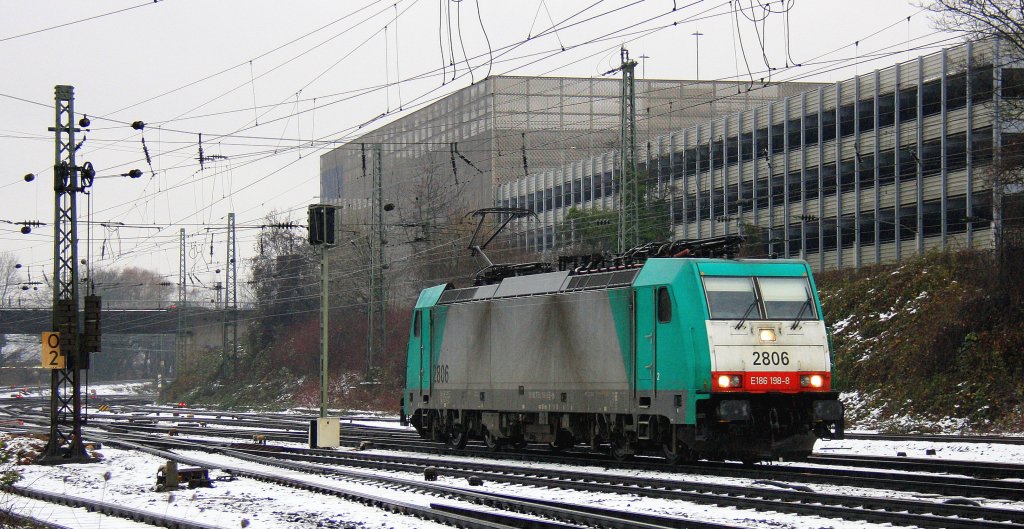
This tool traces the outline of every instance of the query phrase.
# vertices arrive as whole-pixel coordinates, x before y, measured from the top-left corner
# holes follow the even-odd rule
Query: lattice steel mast
[[[380,144],[374,144],[371,149],[371,159],[373,194],[370,245],[370,295],[368,309],[368,334],[366,378],[372,380],[374,359],[384,352],[386,328],[386,291],[384,285],[384,271],[385,267],[384,250],[386,239],[383,217],[384,211],[382,161],[382,148]]]
[[[628,49],[621,48],[622,65],[618,68],[622,71],[622,84],[620,102],[620,171],[618,251],[622,252],[639,244],[639,186],[637,180],[636,142],[635,71],[636,61],[629,59]]]
[[[75,133],[79,131],[74,124],[74,90],[72,86],[58,85],[55,89],[55,126],[48,129],[55,132],[54,190],[55,194],[53,300],[53,330],[60,332],[60,350],[65,359],[64,368],[51,370],[50,426],[49,439],[40,463],[66,463],[91,461],[82,442],[81,391],[81,371],[88,368],[88,352],[84,351],[80,339],[83,327],[79,312],[79,281],[77,239],[77,213],[76,194],[84,189],[79,186],[79,168],[75,161]]]
[[[225,292],[223,310],[223,349],[225,357],[230,358],[233,373],[237,373],[238,365],[237,320],[237,279],[236,256],[236,236],[235,213],[228,213],[227,240],[227,251],[225,269]]]
[[[187,278],[186,261],[186,242],[185,229],[181,227],[180,232],[179,259],[179,276],[177,309],[178,313],[177,321],[176,344],[176,353],[174,365],[174,374],[176,378],[185,367],[185,360],[187,348],[187,293],[186,282]]]

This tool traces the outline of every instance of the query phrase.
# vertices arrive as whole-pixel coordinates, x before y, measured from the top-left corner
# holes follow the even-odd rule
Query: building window
[[[804,227],[806,243],[806,253],[815,253],[820,250],[819,241],[819,227],[818,223],[812,223],[804,223]]]
[[[788,132],[787,130],[788,138],[788,145],[791,150],[800,148],[801,144],[801,118],[796,118],[788,121]]]
[[[697,151],[699,167],[699,172],[708,172],[710,167],[709,152],[709,146],[706,144],[698,146]]]
[[[940,113],[942,104],[941,91],[941,81],[937,79],[922,84],[922,112],[924,116],[934,115]]]
[[[785,147],[785,136],[784,132],[785,126],[783,123],[773,124],[771,128],[771,153],[775,154],[783,152]]]
[[[818,117],[817,113],[805,115],[803,122],[805,131],[804,134],[804,141],[803,145],[806,146],[817,144],[819,139],[818,136]]]
[[[967,158],[966,133],[959,133],[947,136],[946,153],[947,158],[946,163],[947,171],[956,171],[966,168]]]
[[[884,93],[879,95],[878,100],[878,113],[879,127],[884,127],[893,125],[895,121],[895,98],[894,93]]]
[[[840,137],[845,137],[853,134],[854,130],[854,125],[855,115],[853,102],[849,104],[842,105],[839,112],[840,130]]]
[[[779,175],[774,175],[771,179],[771,197],[773,206],[778,207],[784,204],[786,190],[785,185],[785,177],[784,173]]]
[[[843,248],[849,248],[853,247],[856,241],[856,229],[855,231],[856,221],[854,215],[850,214],[844,216],[840,219],[839,228],[841,240],[840,243]]]
[[[917,211],[916,204],[912,203],[900,207],[900,240],[912,240],[916,238],[917,224]]]
[[[1002,90],[1001,94],[1004,99],[1017,99],[1024,98],[1024,69],[1018,68],[1002,68]]]
[[[947,111],[957,109],[966,106],[966,73],[964,72],[958,74],[947,76],[946,99],[946,103]]]
[[[805,169],[803,181],[804,181],[805,195],[808,200],[818,198],[819,182],[818,167],[809,167]]]
[[[712,142],[711,149],[711,156],[712,164],[714,169],[718,169],[722,168],[723,164],[723,140],[719,139],[719,140]]]
[[[786,185],[788,199],[790,203],[799,202],[801,199],[801,172],[798,170],[788,174],[788,177]]]
[[[745,162],[751,161],[753,158],[753,133],[743,133],[740,137],[740,143],[741,159]]]
[[[880,243],[889,243],[894,242],[896,234],[895,213],[894,208],[884,208],[879,210],[879,218],[878,222],[879,240]]]
[[[858,181],[859,179],[861,191],[862,190],[874,187],[874,154],[865,154],[859,156]]]
[[[937,138],[923,143],[922,146],[922,152],[918,155],[921,161],[922,171],[922,175],[927,176],[937,174],[941,171],[942,166],[941,149],[941,139]]]
[[[768,204],[768,177],[757,178],[755,185],[755,207],[761,209],[767,208]]]
[[[839,180],[839,187],[841,192],[847,192],[855,190],[855,182],[854,184],[856,166],[854,160],[844,160],[839,165],[840,169]]]
[[[873,245],[875,239],[874,235],[875,225],[875,221],[873,212],[862,212],[860,218],[860,243],[862,246],[869,245]]]
[[[836,167],[834,163],[824,164],[822,171],[822,190],[824,196],[834,196],[837,191],[837,186]]]
[[[755,153],[757,157],[763,157],[767,152],[769,137],[769,133],[767,128],[761,128],[756,131],[756,135],[757,153]]]
[[[857,102],[857,117],[860,133],[862,134],[874,129],[874,104],[873,99],[863,99]]]
[[[900,106],[899,119],[900,122],[910,121],[916,119],[917,115],[917,88],[916,86],[899,90],[899,102]]]
[[[822,120],[821,141],[826,142],[834,140],[836,136],[836,116],[835,109],[828,109],[822,115]]]
[[[684,170],[684,156],[685,156],[683,152],[675,152],[672,158],[671,173],[671,177],[672,181],[682,178]]]
[[[894,151],[890,149],[879,152],[878,168],[879,172],[878,177],[879,184],[882,185],[890,184],[894,182],[895,172],[895,158]]]
[[[738,138],[734,136],[727,139],[726,146],[726,150],[727,154],[726,158],[729,165],[736,164],[739,158],[738,145]]]
[[[992,131],[991,127],[986,127],[981,129],[977,129],[972,133],[971,150],[972,162],[977,165],[989,164],[992,160],[993,154],[993,144]]]
[[[993,96],[993,68],[991,64],[984,64],[986,65],[974,66],[971,71],[971,81],[972,103],[981,103],[992,100]]]
[[[696,148],[690,148],[685,151],[685,160],[686,176],[694,176],[697,171],[697,152]]]
[[[919,159],[913,146],[907,146],[901,148],[899,152],[899,160],[900,166],[899,175],[901,179],[912,178],[916,176],[919,163]]]

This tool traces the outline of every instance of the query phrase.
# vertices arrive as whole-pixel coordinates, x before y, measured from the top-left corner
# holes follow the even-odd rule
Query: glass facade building
[[[619,140],[620,78],[580,78],[495,76],[476,83],[327,152],[320,159],[321,201],[342,206],[342,225],[364,228],[371,219],[373,149],[380,144],[383,202],[396,205],[387,222],[408,225],[429,223],[493,205],[495,187],[525,176],[559,167],[580,159],[594,157],[617,147]],[[707,121],[715,117],[749,109],[821,84],[805,83],[784,83],[748,92],[746,82],[704,82],[680,80],[637,80],[638,138],[645,141]]]
[[[1022,126],[1002,116],[1007,102],[1024,97],[1024,71],[1012,60],[1001,55],[998,41],[984,41],[965,44],[829,85],[816,87],[774,100],[757,108],[711,116],[701,122],[638,143],[639,173],[671,203],[666,221],[677,239],[692,239],[738,232],[741,223],[766,235],[767,253],[806,259],[817,269],[834,269],[895,260],[936,247],[991,247],[999,218],[1000,189],[993,189],[991,174],[1004,145],[1015,143]],[[521,221],[515,226],[517,243],[544,252],[570,242],[571,232],[559,229],[570,206],[587,210],[616,208],[618,151],[610,149],[603,153],[499,183],[494,190],[494,204],[532,208],[539,218]]]

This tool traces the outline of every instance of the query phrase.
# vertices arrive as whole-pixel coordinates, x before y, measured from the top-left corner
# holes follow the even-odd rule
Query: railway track
[[[94,415],[89,425],[117,430],[119,439],[95,433],[108,444],[122,444],[131,431],[140,434],[136,444],[145,443],[149,450],[168,450],[185,446],[228,455],[252,463],[275,466],[306,474],[327,472],[348,480],[373,480],[378,486],[420,491],[494,509],[526,512],[554,520],[552,527],[565,527],[567,523],[607,527],[715,527],[711,525],[683,525],[657,516],[570,505],[538,499],[472,491],[469,496],[459,496],[418,479],[388,478],[366,473],[385,471],[419,475],[427,465],[435,467],[440,475],[454,480],[474,476],[489,482],[520,486],[634,496],[832,518],[924,527],[992,528],[1024,525],[1024,511],[983,506],[955,498],[963,496],[1024,501],[1024,484],[981,478],[969,479],[943,475],[895,475],[891,472],[794,466],[762,466],[748,469],[738,465],[707,463],[669,468],[663,463],[636,461],[620,464],[592,453],[553,454],[545,450],[491,453],[481,446],[455,452],[440,444],[422,440],[412,431],[344,424],[342,438],[347,447],[369,440],[378,448],[425,453],[430,456],[397,455],[346,451],[316,451],[288,448],[269,453],[229,441],[250,438],[255,429],[272,441],[306,442],[308,418],[209,412],[125,404],[118,416]],[[688,480],[639,478],[581,471],[546,470],[505,463],[519,460],[557,463],[766,480],[758,486],[729,485]],[[381,505],[379,496],[356,501],[429,519],[442,513],[500,526],[534,527],[536,523],[502,518],[501,512],[484,512],[469,506],[430,504],[431,513],[406,511],[406,505]],[[922,461],[897,458],[815,456],[810,462],[831,465],[910,469],[923,472],[953,472],[950,461]],[[951,499],[930,501],[819,493],[800,486],[814,483],[938,494]],[[1021,468],[1010,465],[971,465],[974,474],[1022,473]],[[193,442],[189,444],[166,436],[169,426],[177,429],[176,434],[226,438],[221,442]],[[302,482],[286,483],[270,474],[247,474],[254,478],[306,489]],[[471,462],[460,456],[485,456],[502,462]],[[346,496],[330,487],[316,492]],[[465,524],[465,520],[452,518],[443,523]],[[237,428],[209,428],[210,423]],[[244,466],[231,471],[246,476]]]
[[[341,469],[326,468],[322,465],[298,461],[282,461],[266,453],[209,447],[178,440],[155,443],[164,448],[153,448],[151,440],[140,439],[135,442],[100,436],[109,445],[144,451],[153,455],[191,465],[210,466],[208,461],[167,450],[167,444],[177,449],[208,450],[246,462],[271,466],[278,470],[258,470],[248,465],[220,464],[216,466],[236,475],[343,498],[394,512],[460,527],[487,528],[513,527],[532,528],[608,527],[627,529],[653,529],[667,527],[702,529],[723,529],[733,526],[593,507],[581,508],[575,505],[500,494],[472,491],[450,486],[397,477],[376,475]],[[427,507],[305,479],[278,469],[295,470],[300,476],[330,475],[353,481],[376,484],[395,489],[414,490],[438,497],[501,510],[481,511],[470,506],[446,505],[432,502]]]
[[[579,465],[600,465],[610,468],[681,473],[710,476],[785,481],[794,483],[860,487],[887,490],[898,490],[928,494],[1024,501],[1024,485],[1001,479],[1024,476],[1024,466],[1001,464],[984,465],[972,462],[944,461],[920,461],[903,458],[865,458],[834,456],[814,456],[807,462],[823,465],[761,465],[749,468],[737,464],[706,462],[685,465],[669,466],[654,458],[637,458],[633,461],[618,463],[601,454],[571,451],[557,454],[543,448],[530,448],[520,451],[492,452],[482,445],[472,444],[457,452],[440,443],[421,440],[417,434],[393,429],[343,425],[342,446],[354,447],[369,440],[376,448],[448,456],[454,455],[475,456],[506,461],[522,461]],[[180,422],[174,427],[179,435],[250,440],[254,430],[245,430],[181,426]],[[308,434],[304,431],[272,430],[265,428],[258,432],[270,441],[306,443]],[[166,436],[169,427],[116,421],[107,427],[124,431],[139,431]],[[879,468],[919,473],[898,474],[869,468]],[[862,467],[862,469],[834,468],[835,465]],[[950,473],[972,477],[955,476]]]
[[[309,472],[326,472],[356,479],[373,479],[387,486],[414,487],[426,493],[437,493],[438,489],[423,482],[383,477],[378,473],[354,472],[347,469],[353,467],[374,471],[402,472],[413,475],[422,473],[425,467],[434,466],[440,475],[456,478],[476,477],[489,481],[522,486],[636,496],[757,510],[898,525],[913,525],[921,527],[995,528],[1024,523],[1024,511],[925,501],[815,493],[808,490],[778,490],[770,484],[762,487],[715,484],[676,480],[612,476],[608,474],[525,468],[518,466],[397,456],[288,449],[272,452],[262,450],[234,448],[227,449],[207,444],[205,449],[226,454],[256,463],[271,464]],[[647,517],[641,520],[632,515],[604,510],[600,515],[621,520],[655,524],[662,527],[680,527],[666,520]],[[162,440],[154,443],[166,447],[176,446],[180,441]],[[516,501],[536,502],[536,498],[513,497]],[[476,495],[468,500],[492,505]],[[568,508],[563,504],[554,504],[559,508]]]

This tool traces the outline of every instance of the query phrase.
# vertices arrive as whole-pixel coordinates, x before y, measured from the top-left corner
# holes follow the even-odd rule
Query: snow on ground
[[[906,457],[911,458],[969,461],[1020,464],[1024,459],[1024,445],[999,443],[960,443],[940,441],[891,441],[869,440],[817,440],[815,447],[815,453],[823,455],[840,454],[894,457],[900,452],[905,453]],[[928,449],[935,449],[935,455],[926,455]]]
[[[107,448],[102,461],[93,465],[19,466],[25,477],[19,485],[105,500],[197,520],[227,528],[235,527],[296,529],[310,527],[392,527],[396,528],[439,527],[421,519],[397,515],[334,497],[241,478],[216,484],[216,488],[154,493],[156,469],[164,462],[154,456]],[[863,523],[694,504],[681,501],[646,498],[639,496],[533,488],[485,481],[483,487],[469,487],[464,479],[441,476],[436,483],[475,491],[522,495],[543,499],[759,528],[832,528],[879,527]],[[964,443],[929,441],[895,441],[843,440],[818,442],[815,453],[894,456],[898,450],[912,457],[973,461],[1016,462],[1024,460],[1024,446],[994,443]],[[752,480],[702,475],[586,467],[541,463],[512,463],[469,457],[465,459],[580,472],[595,472],[660,479],[770,487]],[[420,505],[457,502],[406,490],[384,487],[336,476],[301,474],[306,481],[401,500]],[[817,492],[940,501],[911,493],[823,485],[810,485]],[[209,462],[211,468],[227,466],[272,468],[219,455],[191,452],[185,455]],[[412,430],[393,422],[373,418],[345,419],[345,423]],[[396,476],[421,482],[421,474],[362,470],[337,466],[353,473]],[[32,503],[10,495],[0,501],[0,508],[9,506],[26,513]],[[985,506],[1024,510],[1024,502],[980,500]],[[410,454],[423,459],[443,459],[449,455]],[[395,451],[371,450],[364,452],[397,455]],[[219,470],[211,470],[211,478],[227,475]],[[107,391],[132,391],[131,387],[103,389]],[[276,474],[298,474],[274,468]],[[937,450],[934,456],[924,455],[927,449]],[[167,414],[159,419],[173,421],[174,417]],[[301,443],[279,443],[290,446],[305,446]]]
[[[164,461],[154,456],[110,448],[103,450],[104,459],[100,463],[53,466],[19,466],[24,476],[18,485],[58,492],[65,495],[98,499],[227,528],[248,527],[252,529],[295,529],[313,527],[366,527],[423,528],[442,527],[419,519],[397,515],[338,498],[242,478],[224,482],[216,482],[214,488],[183,489],[175,492],[154,492],[156,470]],[[11,496],[8,503],[17,510],[19,498]],[[216,470],[210,473],[213,479],[226,475]],[[238,462],[239,466],[255,467],[252,463]],[[314,475],[309,481],[318,481]],[[280,474],[289,472],[277,470]]]

